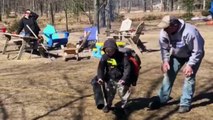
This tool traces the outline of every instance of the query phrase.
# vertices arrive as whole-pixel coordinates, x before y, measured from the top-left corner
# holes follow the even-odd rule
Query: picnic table
[[[9,41],[13,41],[14,42],[18,40],[21,41],[21,48],[20,46],[19,51],[16,59],[19,60],[21,59],[22,55],[26,48],[26,45],[30,42],[39,40],[37,38],[29,36],[26,36],[14,34],[8,33],[0,33],[3,34],[6,38],[3,48],[2,53],[3,54],[5,54],[7,50],[7,47],[9,43]],[[20,39],[12,39],[12,37],[18,38]],[[29,48],[32,49],[34,48]]]

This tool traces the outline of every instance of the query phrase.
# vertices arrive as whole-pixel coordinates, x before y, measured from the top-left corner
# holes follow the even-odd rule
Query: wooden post
[[[8,43],[11,39],[11,36],[7,35],[5,35],[6,39],[5,43],[3,47],[2,54],[5,54],[6,52],[6,48],[7,50]]]
[[[53,10],[53,3],[50,3],[50,10],[51,20],[51,24],[54,26],[55,23]]]
[[[18,55],[17,60],[20,60],[26,46],[26,42],[24,38],[23,37],[22,44],[22,45],[19,51]]]

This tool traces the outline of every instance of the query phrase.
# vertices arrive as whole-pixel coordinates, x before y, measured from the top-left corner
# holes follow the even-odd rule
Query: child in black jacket
[[[109,112],[110,108],[111,108],[112,102],[117,91],[123,103],[121,107],[124,108],[130,95],[130,91],[129,88],[131,85],[131,79],[132,67],[128,56],[124,53],[119,51],[115,41],[114,39],[109,39],[104,43],[103,50],[105,53],[100,60],[98,67],[97,76],[92,80],[93,90],[95,94],[95,99],[98,110],[103,108],[104,113],[105,112]]]

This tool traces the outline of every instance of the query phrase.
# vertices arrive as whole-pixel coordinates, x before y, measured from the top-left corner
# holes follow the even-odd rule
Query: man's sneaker
[[[108,106],[106,106],[102,109],[104,113],[108,113],[110,111],[110,107]]]
[[[190,111],[190,107],[188,106],[180,106],[178,110],[179,113],[185,113]]]
[[[156,96],[152,98],[153,100],[152,99],[148,106],[148,108],[152,110],[157,109],[159,109],[162,105],[161,101],[160,103],[160,98],[157,96]]]

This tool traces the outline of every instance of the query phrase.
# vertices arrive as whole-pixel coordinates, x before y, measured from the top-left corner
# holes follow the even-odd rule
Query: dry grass
[[[213,38],[212,33],[213,29],[212,26],[198,26],[198,28],[201,32],[206,42],[205,46],[206,54],[197,76],[196,87],[196,92],[195,94],[191,112],[184,114],[178,114],[177,112],[178,102],[181,92],[183,80],[183,76],[180,74],[175,82],[172,93],[173,100],[166,106],[158,110],[151,111],[147,111],[147,105],[150,100],[150,97],[156,95],[163,76],[160,70],[160,51],[145,53],[141,56],[142,64],[142,68],[140,72],[140,76],[138,81],[138,85],[134,88],[134,92],[131,98],[132,99],[126,112],[119,110],[105,114],[101,111],[96,109],[93,97],[92,88],[90,84],[90,81],[96,73],[98,59],[93,58],[89,60],[85,59],[77,62],[72,60],[65,62],[60,58],[59,58],[52,62],[47,59],[42,59],[34,55],[32,60],[27,59],[28,53],[24,54],[24,60],[16,61],[18,60],[6,60],[6,55],[0,55],[0,84],[0,98],[1,102],[0,107],[0,119],[5,120],[157,120],[161,119],[182,120],[209,120],[213,118],[212,112],[213,110],[213,90],[212,86],[213,72],[213,59],[212,54],[213,44],[212,40]],[[150,26],[147,26],[147,30],[141,38],[147,47],[154,50],[158,49],[158,41],[159,29],[150,29]],[[77,39],[83,32],[76,32],[70,34],[70,43]],[[114,102],[115,104],[120,101],[117,96]],[[101,40],[107,39],[102,34],[101,36]],[[153,28],[157,21],[155,23],[149,22]],[[119,22],[115,24],[119,27]],[[0,44],[0,45],[2,49],[2,44]]]

